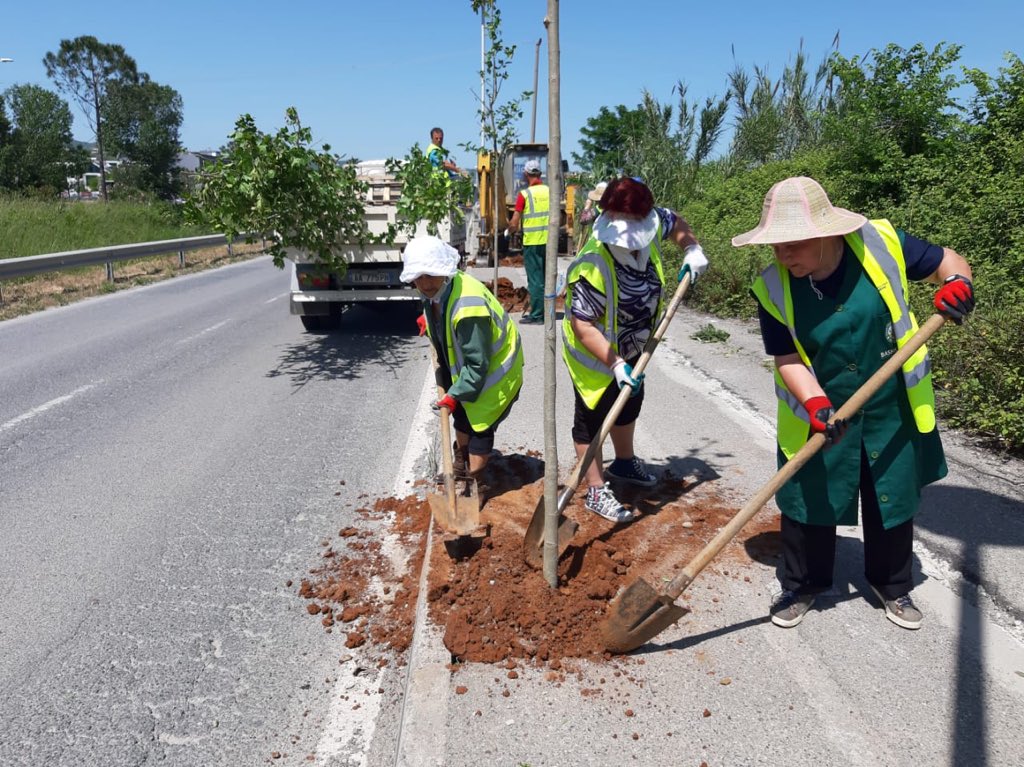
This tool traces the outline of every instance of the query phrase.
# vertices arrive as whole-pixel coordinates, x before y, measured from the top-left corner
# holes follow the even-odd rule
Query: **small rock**
[[[625,712],[625,716],[627,717],[631,717],[635,716],[634,710],[630,709],[626,709]]]
[[[634,732],[631,737],[632,737],[633,740],[639,740],[639,736],[640,737],[638,733]]]
[[[468,693],[468,687],[460,685],[456,687],[455,692],[458,695],[462,695]]]
[[[720,680],[720,684],[723,685],[730,685],[732,681],[730,677],[725,677]]]
[[[703,717],[707,718],[711,716],[711,713],[709,709],[705,708],[703,712]]]

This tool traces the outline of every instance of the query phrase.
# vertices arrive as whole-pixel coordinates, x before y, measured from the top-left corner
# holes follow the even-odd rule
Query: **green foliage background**
[[[180,207],[167,203],[143,204],[113,201],[108,204],[26,199],[16,195],[0,195],[0,230],[5,234],[0,240],[0,259],[36,255],[103,246],[170,239],[208,234],[209,230],[199,229],[185,224]]]
[[[813,74],[800,55],[776,82],[756,67],[752,78],[739,68],[728,76],[735,133],[727,154],[704,163],[674,145],[670,107],[653,108],[648,93],[636,110],[604,109],[587,123],[594,167],[583,166],[594,180],[602,176],[607,135],[647,135],[643,142],[627,140],[638,156],[622,153],[619,171],[630,176],[641,172],[660,204],[678,210],[690,221],[712,263],[692,297],[694,305],[721,316],[754,317],[757,305],[748,292],[752,279],[773,257],[768,247],[732,248],[730,238],[757,225],[765,193],[777,180],[796,175],[809,175],[824,185],[834,203],[873,218],[887,218],[898,228],[961,253],[972,266],[978,305],[970,320],[961,327],[947,325],[930,343],[941,414],[949,424],[974,432],[992,445],[1018,451],[1024,449],[1024,63],[1010,53],[997,75],[958,67],[959,47],[942,43],[935,48],[889,46],[849,60],[834,52]],[[916,283],[911,296],[920,322],[932,313],[934,284]],[[685,88],[677,111],[685,110]]]

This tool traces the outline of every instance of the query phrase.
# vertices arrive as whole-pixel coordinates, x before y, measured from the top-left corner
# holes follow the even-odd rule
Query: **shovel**
[[[599,453],[608,434],[632,393],[631,387],[623,387],[603,423],[599,433],[594,437],[583,456],[579,458],[568,478],[561,488],[557,501],[557,512],[560,518],[558,529],[558,558],[562,555],[568,546],[578,527],[577,523],[561,515],[574,496],[578,485],[595,457]],[[663,317],[652,335],[648,338],[641,356],[633,370],[634,377],[639,376],[644,370],[651,356],[658,345],[691,283],[691,275],[689,271],[680,282]],[[538,501],[526,533],[524,544],[524,556],[527,563],[535,569],[541,569],[543,565],[545,499],[543,495]]]
[[[674,602],[703,569],[739,532],[762,507],[825,443],[824,433],[814,433],[808,441],[715,536],[660,593],[643,579],[639,579],[618,593],[611,602],[602,630],[605,648],[612,652],[629,652],[641,646],[681,618],[688,610]],[[946,321],[943,315],[935,314],[852,395],[835,414],[830,422],[853,417],[875,393]]]
[[[471,478],[459,483],[463,487],[456,487],[453,468],[451,431],[449,419],[451,411],[443,407],[440,412],[441,444],[444,494],[430,493],[427,498],[434,519],[445,533],[445,541],[451,541],[468,537],[481,538],[487,533],[480,523],[480,506],[476,480]],[[437,354],[432,341],[430,342],[435,375],[439,369]],[[445,393],[443,387],[438,385],[438,396],[443,397]]]

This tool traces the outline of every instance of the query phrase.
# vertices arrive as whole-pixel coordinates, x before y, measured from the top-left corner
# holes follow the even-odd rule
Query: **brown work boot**
[[[456,479],[466,479],[470,477],[469,466],[469,456],[468,447],[461,448],[456,440],[453,444],[453,474]]]

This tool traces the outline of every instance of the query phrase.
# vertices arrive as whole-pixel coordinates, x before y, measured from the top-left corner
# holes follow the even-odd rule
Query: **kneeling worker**
[[[421,236],[410,240],[403,253],[404,268],[400,279],[415,286],[422,300],[426,331],[434,347],[438,361],[437,382],[447,393],[431,406],[438,414],[444,406],[452,413],[456,433],[455,468],[457,474],[477,476],[487,464],[494,443],[495,429],[508,415],[519,394],[523,378],[523,350],[518,330],[494,295],[477,279],[458,270],[459,253],[437,237]]]

